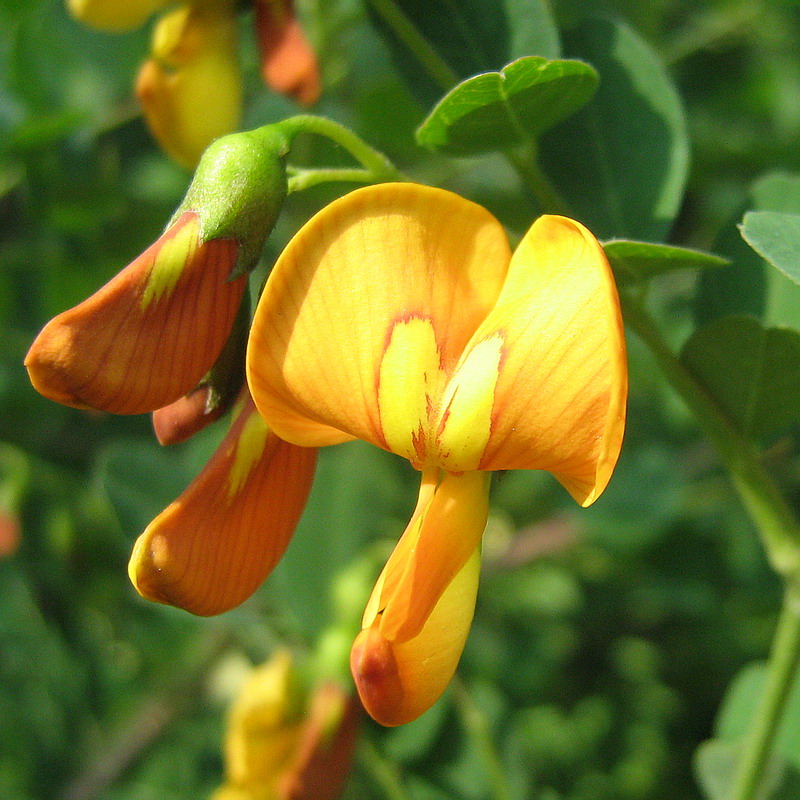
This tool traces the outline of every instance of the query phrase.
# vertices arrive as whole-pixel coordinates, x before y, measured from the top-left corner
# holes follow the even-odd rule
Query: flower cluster
[[[186,0],[176,5],[173,0],[67,0],[73,16],[89,25],[103,30],[122,31],[140,27],[156,12],[165,11],[154,26],[150,57],[142,64],[136,84],[136,92],[151,130],[165,151],[180,164],[193,168],[206,148],[214,139],[238,129],[242,113],[242,82],[238,53],[237,0]],[[314,104],[320,95],[320,79],[316,58],[305,37],[294,13],[293,0],[253,0],[255,29],[259,47],[264,81],[273,90],[289,95],[305,106]]]
[[[447,191],[408,183],[390,183],[358,189],[325,207],[294,236],[273,268],[255,311],[246,346],[229,348],[246,377],[227,438],[195,482],[147,528],[135,545],[130,567],[132,582],[143,596],[205,615],[229,610],[247,598],[268,575],[285,550],[310,490],[318,448],[358,438],[405,458],[420,474],[419,500],[406,529],[376,582],[351,653],[351,668],[362,703],[378,722],[394,726],[415,719],[436,701],[452,677],[464,647],[475,606],[492,471],[534,468],[551,472],[580,505],[588,506],[605,490],[620,452],[625,420],[627,376],[622,320],[613,276],[600,244],[581,223],[557,215],[536,219],[513,253],[502,225],[485,209]],[[273,222],[285,191],[280,138],[272,141],[271,155],[245,181],[237,172],[253,160],[252,140],[242,145],[217,142],[164,235],[96,295],[46,325],[25,360],[36,389],[59,402],[127,414],[158,410],[178,432],[192,432],[205,412],[211,384],[203,382],[230,342],[246,291],[241,261],[251,264]]]
[[[350,695],[335,681],[322,682],[309,693],[304,692],[298,672],[288,651],[279,650],[268,662],[254,669],[240,690],[230,710],[224,750],[226,781],[214,794],[210,800],[333,800],[341,793],[351,763],[358,730],[359,708]]]

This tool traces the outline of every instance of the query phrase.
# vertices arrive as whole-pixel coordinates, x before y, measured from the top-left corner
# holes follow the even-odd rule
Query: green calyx
[[[274,126],[265,126],[252,131],[230,134],[212,142],[203,155],[185,197],[173,216],[170,225],[183,213],[191,211],[198,215],[200,222],[200,238],[202,242],[218,239],[234,239],[239,246],[236,263],[229,278],[234,279],[250,271],[256,266],[266,241],[278,217],[287,192],[287,183],[285,159],[290,145],[289,139]]]

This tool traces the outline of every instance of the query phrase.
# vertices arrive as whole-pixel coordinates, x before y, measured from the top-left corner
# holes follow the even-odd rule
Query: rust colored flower
[[[283,555],[301,515],[313,481],[317,450],[288,444],[274,435],[257,412],[247,391],[243,392],[230,430],[211,459],[182,495],[155,518],[136,541],[128,570],[135,588],[147,599],[180,607],[199,615],[219,614],[240,604],[260,586]]]
[[[275,91],[292,96],[301,104],[307,106],[313,105],[319,98],[321,90],[319,69],[315,55],[306,38],[294,12],[293,0],[255,0],[255,15],[256,32],[262,60],[262,75],[265,83]]]
[[[229,279],[237,259],[238,244],[229,238],[201,242],[199,217],[194,212],[183,213],[152,246],[86,301],[52,319],[38,335],[24,361],[35,389],[48,398],[78,408],[93,408],[120,414],[146,413],[169,404],[191,391],[215,362],[227,340],[246,285],[246,278]]]

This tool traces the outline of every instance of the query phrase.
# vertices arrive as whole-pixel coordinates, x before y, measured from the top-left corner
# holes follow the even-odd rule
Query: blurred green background
[[[22,363],[27,347],[46,320],[92,293],[158,236],[190,179],[155,147],[130,96],[133,76],[148,47],[148,31],[114,36],[85,29],[70,18],[59,0],[0,0],[0,360],[0,797],[9,800],[179,800],[204,797],[221,781],[224,710],[243,661],[262,661],[280,640],[307,650],[325,628],[332,610],[329,589],[337,574],[372,542],[399,535],[414,503],[416,476],[401,460],[358,443],[325,450],[311,503],[283,564],[256,596],[222,618],[203,620],[140,600],[127,580],[126,563],[135,536],[196,474],[222,433],[219,426],[169,451],[156,445],[147,417],[120,418],[63,408],[43,399],[30,388]],[[631,391],[628,434],[616,475],[596,507],[579,510],[548,474],[510,473],[495,477],[484,575],[473,629],[455,684],[439,704],[416,723],[390,732],[368,723],[346,798],[392,797],[381,775],[394,774],[410,799],[689,800],[701,797],[691,770],[697,744],[740,723],[716,717],[727,687],[743,666],[766,655],[781,590],[717,460],[638,343],[630,339]],[[785,0],[595,1],[592,10],[625,20],[661,55],[684,101],[692,144],[689,189],[673,234],[674,241],[737,256],[736,228],[756,180],[770,171],[800,171],[800,3]],[[515,176],[493,158],[442,161],[416,147],[412,133],[428,111],[406,89],[381,38],[357,0],[306,0],[298,8],[323,65],[326,91],[316,110],[350,126],[417,180],[452,188],[485,203],[517,232],[537,213],[520,202]],[[678,343],[692,326],[695,277],[679,274],[656,284],[653,297],[671,337]],[[312,212],[348,187],[325,187],[291,198],[251,284],[255,290],[281,246]],[[243,35],[248,97],[247,127],[298,113],[291,102],[268,94],[257,79],[255,46]],[[769,463],[791,497],[800,501],[797,430],[788,430],[769,447]],[[559,21],[569,26],[586,12],[581,0],[552,3]],[[311,140],[299,149],[309,164],[342,157]]]

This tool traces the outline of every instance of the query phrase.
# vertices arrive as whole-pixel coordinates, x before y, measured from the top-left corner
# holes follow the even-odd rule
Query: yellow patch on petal
[[[445,375],[440,366],[440,357],[433,325],[430,319],[416,317],[406,320],[401,320],[393,325],[385,353],[381,361],[378,394],[381,427],[388,449],[407,458],[415,464],[423,464],[426,460],[426,454],[431,445],[430,419],[432,410],[438,406]]]
[[[242,427],[235,445],[234,455],[228,478],[228,493],[230,500],[234,499],[236,495],[243,487],[250,473],[264,453],[269,433],[269,429],[258,413],[250,413]]]
[[[480,572],[480,550],[476,548],[443,592],[420,630],[414,637],[401,641],[390,641],[383,635],[379,618],[359,633],[351,653],[351,669],[361,699],[367,712],[378,722],[387,726],[401,725],[414,720],[431,707],[445,689],[453,676],[465,644],[473,616]]]
[[[404,183],[394,183],[362,188],[332,203],[310,220],[287,246],[272,271],[256,311],[248,346],[247,371],[253,397],[272,430],[290,442],[315,446],[359,438],[392,450],[391,439],[406,455],[416,452],[411,443],[424,396],[438,389],[437,367],[450,375],[468,341],[498,298],[511,255],[504,228],[484,209],[445,190]],[[408,377],[417,387],[406,401],[399,396],[404,382],[401,353],[406,351],[423,374]]]
[[[503,354],[503,337],[498,333],[478,343],[469,350],[448,385],[442,401],[437,434],[438,463],[445,469],[452,472],[463,472],[477,469],[491,433],[492,416],[495,386],[499,376],[500,365]]]
[[[199,239],[199,219],[193,214],[186,223],[177,230],[173,236],[165,239],[155,258],[139,301],[141,310],[145,310],[149,304],[171,294],[198,245]]]

